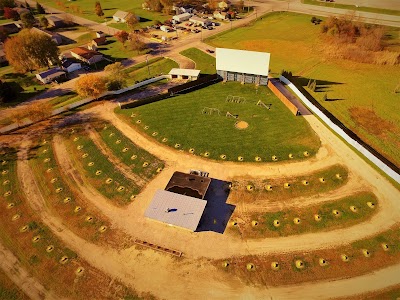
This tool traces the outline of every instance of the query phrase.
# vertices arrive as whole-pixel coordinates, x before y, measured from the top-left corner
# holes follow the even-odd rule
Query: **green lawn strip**
[[[168,74],[171,69],[179,67],[177,63],[170,59],[159,57],[148,60],[148,65],[146,61],[135,65],[124,70],[127,75],[127,80],[128,86],[144,80],[163,74]]]
[[[351,5],[341,4],[333,2],[322,2],[318,0],[302,0],[302,3],[307,4],[315,5],[317,6],[330,7],[344,9],[356,11],[361,11],[379,14],[384,14],[400,16],[400,11],[398,10],[387,9],[361,6]]]
[[[111,201],[121,206],[129,204],[133,198],[131,198],[139,193],[139,189],[137,185],[118,171],[113,165],[101,152],[89,138],[82,133],[72,133],[67,143],[67,145],[74,159],[83,169],[91,185],[107,198]]]
[[[137,174],[142,178],[148,180],[152,179],[164,166],[164,163],[146,151],[136,145],[113,126],[107,123],[103,126],[98,126],[96,129],[99,133],[102,139],[112,153],[121,160],[121,162],[130,167],[133,173]],[[143,167],[144,163],[148,163],[148,167]],[[116,142],[120,140],[120,144]]]
[[[268,14],[249,26],[238,28],[207,39],[212,46],[248,50],[270,52],[271,56],[270,66],[272,75],[277,76],[284,69],[292,72],[298,79],[293,81],[296,85],[306,86],[310,79],[317,79],[317,89],[311,95],[344,124],[379,151],[386,155],[395,163],[400,163],[400,149],[397,145],[397,137],[400,133],[400,116],[397,112],[395,100],[400,97],[400,93],[394,93],[394,89],[398,84],[398,66],[367,64],[327,57],[322,50],[325,45],[320,37],[320,26],[310,22],[312,16],[285,12]],[[358,125],[351,117],[350,110],[355,107],[361,107],[370,109],[379,117],[394,124],[396,129],[381,136],[377,136]],[[385,27],[387,31],[385,42],[390,51],[399,51],[399,28]],[[326,92],[329,101],[323,101],[323,97]]]
[[[377,199],[373,194],[365,192],[349,196],[339,200],[305,208],[305,209],[288,210],[277,212],[267,213],[259,217],[260,225],[253,227],[255,231],[259,231],[264,236],[284,236],[319,231],[329,230],[341,227],[347,227],[365,220],[372,216],[377,211]],[[373,202],[376,208],[370,208],[366,202]],[[274,224],[274,220],[279,220],[280,226],[275,228]],[[315,214],[322,216],[320,221],[315,221]],[[294,218],[300,218],[300,224],[294,224]],[[350,211],[350,206],[356,206],[357,212]],[[333,210],[339,210],[339,216],[334,215]]]
[[[0,300],[29,300],[29,296],[28,298],[17,285],[12,281],[11,281],[4,271],[0,271]]]
[[[141,9],[143,1],[139,0],[122,0],[117,3],[112,1],[101,2],[102,9],[105,15],[101,17],[97,16],[94,11],[95,6],[93,1],[88,0],[84,0],[77,2],[70,2],[66,0],[57,1],[49,0],[43,0],[41,3],[67,12],[96,22],[101,23],[112,20],[112,16],[114,15],[117,10],[121,10],[125,11],[132,12],[141,17],[141,21],[137,26],[143,27],[153,25],[155,20],[159,20],[163,22],[165,20],[171,18],[171,16],[156,12]],[[82,11],[80,12],[73,11],[73,5],[74,5]],[[57,4],[61,3],[65,6],[61,6]],[[126,31],[126,24],[125,26],[124,25]]]
[[[42,194],[48,205],[50,207],[63,218],[66,218],[65,222],[74,228],[78,235],[82,235],[86,239],[93,241],[97,241],[102,236],[108,233],[100,233],[98,230],[101,226],[108,225],[89,209],[83,205],[77,194],[71,191],[68,184],[64,181],[63,176],[58,166],[50,141],[51,137],[47,143],[37,147],[35,147],[31,154],[32,158],[29,162],[35,175],[37,182]],[[93,217],[90,221],[86,220],[87,217]]]
[[[275,200],[280,201],[285,199],[303,196],[311,196],[317,193],[325,193],[340,187],[347,183],[348,173],[344,166],[336,165],[311,174],[299,177],[280,179],[266,179],[259,181],[233,181],[233,185],[239,187],[236,189],[246,190],[246,193],[253,194],[255,198],[263,197],[269,200]],[[253,187],[252,191],[247,190],[248,185]],[[285,183],[289,183],[291,187],[285,188]],[[340,175],[339,177],[335,176],[338,174]],[[266,189],[270,186],[270,190]]]
[[[201,74],[215,74],[216,72],[216,62],[215,58],[211,56],[196,48],[189,48],[179,53],[189,58],[194,61],[196,65],[195,68],[201,71]]]
[[[62,107],[76,102],[81,100],[83,99],[74,92],[68,92],[68,93],[54,98],[49,101],[53,106],[54,109]]]
[[[274,155],[278,157],[278,161],[289,160],[289,154],[293,154],[293,160],[305,159],[304,152],[308,151],[310,156],[314,156],[320,145],[318,138],[303,118],[294,116],[268,88],[263,86],[256,89],[254,85],[243,85],[233,82],[219,83],[193,92],[131,109],[115,110],[128,122],[140,130],[159,141],[173,147],[178,143],[184,151],[194,148],[194,154],[203,155],[208,152],[211,159],[222,160],[221,155],[226,155],[226,160],[237,161],[239,156],[243,156],[243,161],[255,162],[257,156],[261,157],[263,161],[271,162]],[[225,101],[229,95],[244,97],[247,102],[239,104]],[[239,119],[249,123],[248,129],[242,130],[236,129],[235,124]],[[216,112],[211,115],[202,113],[205,108],[217,108],[220,112],[219,116]],[[256,105],[259,99],[268,104],[272,104],[271,110]],[[225,116],[227,112],[239,115],[238,119]],[[157,136],[153,137],[152,132],[158,132]],[[150,126],[146,131],[145,126]]]

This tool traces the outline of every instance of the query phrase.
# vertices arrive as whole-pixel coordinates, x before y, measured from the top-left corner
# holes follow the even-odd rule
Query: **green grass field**
[[[141,6],[144,1],[138,0],[131,1],[129,0],[122,0],[117,2],[113,0],[106,0],[100,2],[105,16],[99,17],[94,13],[95,2],[88,0],[84,0],[76,2],[72,2],[65,0],[58,1],[52,0],[44,0],[40,2],[40,3],[71,13],[96,22],[102,23],[106,21],[110,21],[117,10],[121,10],[131,12],[141,17],[141,22],[138,24],[142,27],[153,25],[155,20],[163,21],[171,17],[171,16],[160,13],[144,10],[143,10]],[[82,11],[80,12],[74,12],[71,6],[73,5],[76,6]],[[63,3],[63,6],[57,5],[58,2]]]
[[[304,159],[303,151],[308,151],[312,156],[316,153],[320,145],[320,141],[303,118],[294,116],[272,93],[269,89],[263,86],[256,89],[254,85],[244,85],[234,82],[220,83],[189,93],[132,109],[115,110],[131,124],[160,142],[173,147],[189,151],[192,147],[194,154],[201,155],[214,159],[222,159],[220,155],[226,155],[226,160],[237,161],[239,156],[243,157],[243,161],[254,161],[257,156],[263,161],[272,161],[272,155],[278,156],[278,160],[287,160],[290,153],[294,155],[294,159]],[[239,104],[225,102],[228,95],[240,96],[245,98],[247,102]],[[237,120],[246,121],[249,125],[247,129],[241,130],[234,127]],[[203,113],[204,108],[215,108],[220,111],[220,115],[215,113],[211,115]],[[271,110],[255,105],[259,100],[272,105]],[[225,116],[227,112],[239,115],[238,119]]]
[[[320,28],[310,22],[311,16],[289,13],[273,13],[265,16],[248,26],[243,27],[209,38],[208,43],[216,47],[236,48],[245,50],[264,51],[272,53],[270,66],[272,75],[277,76],[284,69],[292,72],[295,76],[294,83],[299,86],[306,86],[310,78],[317,80],[318,89],[310,94],[348,127],[379,151],[395,163],[400,164],[400,125],[400,115],[397,108],[400,94],[393,91],[399,83],[399,75],[398,66],[377,65],[358,63],[352,61],[328,58],[322,49],[322,43],[319,37]],[[368,109],[368,117],[377,124],[382,124],[386,121],[390,123],[391,130],[381,130],[381,134],[373,134],[377,126],[368,127],[368,122],[361,123],[361,119],[350,112],[357,110]],[[398,50],[400,28],[388,28],[387,39],[391,49]],[[326,92],[330,101],[323,101],[323,96]]]
[[[201,71],[201,74],[215,74],[216,72],[216,62],[215,58],[211,56],[196,48],[189,48],[179,53],[189,58],[194,61],[196,65],[195,68]]]
[[[136,82],[139,82],[151,77],[160,75],[161,74],[168,74],[172,68],[177,68],[180,66],[176,62],[170,59],[166,58],[156,57],[158,58],[149,59],[148,64],[145,62],[140,63],[133,66],[125,69],[124,71],[127,75],[127,81],[128,85],[132,85]]]

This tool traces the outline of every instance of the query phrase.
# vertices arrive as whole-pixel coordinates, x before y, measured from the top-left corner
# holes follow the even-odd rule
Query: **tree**
[[[237,8],[239,12],[243,12],[244,8],[244,0],[240,0],[239,2],[238,0],[237,7]]]
[[[25,29],[26,28],[32,28],[36,22],[36,20],[32,14],[31,12],[25,12],[20,15],[21,21]]]
[[[104,15],[104,13],[102,9],[101,5],[99,1],[96,1],[95,4],[95,11],[96,15],[100,17]]]
[[[49,26],[49,22],[47,18],[43,16],[39,19],[39,20],[41,27],[46,28]]]
[[[27,1],[25,1],[25,8],[28,8],[26,9],[31,10],[31,8],[29,4],[28,5]]]
[[[134,30],[138,25],[139,21],[137,16],[133,14],[131,14],[126,21],[127,26],[131,29],[129,30]]]
[[[2,26],[0,29],[0,42],[4,42],[7,38],[8,37],[8,33]]]
[[[146,3],[147,3],[147,7],[151,10],[153,11],[160,12],[162,10],[162,6],[160,2],[160,0],[147,0]]]
[[[120,41],[124,46],[125,48],[125,43],[129,38],[129,34],[125,31],[120,31],[118,32],[114,35],[118,41]]]
[[[11,8],[15,7],[15,3],[14,0],[0,0],[0,9],[4,9],[6,7]]]
[[[162,11],[166,14],[171,14],[173,5],[173,1],[171,0],[160,0],[160,2],[162,6]]]
[[[147,49],[147,44],[141,39],[140,35],[136,34],[132,34],[131,33],[130,38],[129,48],[134,51],[137,51],[138,53]]]
[[[106,79],[102,76],[101,76],[94,74],[91,74],[80,77],[76,83],[76,90],[79,95],[83,97],[92,97],[96,99],[103,93],[106,91]]]
[[[108,90],[117,90],[121,89],[126,86],[126,72],[125,74],[123,70],[123,66],[120,61],[106,66],[104,70],[108,73],[108,80],[106,84]]]
[[[36,9],[38,14],[45,14],[45,10],[42,5],[38,2],[36,2]]]
[[[44,34],[25,29],[17,35],[7,39],[4,46],[6,57],[9,62],[15,69],[18,72],[24,73],[30,71],[43,67],[49,67],[50,62],[56,63],[58,60],[59,50],[56,44],[52,41],[50,37]]]
[[[9,19],[11,19],[15,21],[19,20],[19,14],[13,9],[9,7],[4,7],[4,18]]]

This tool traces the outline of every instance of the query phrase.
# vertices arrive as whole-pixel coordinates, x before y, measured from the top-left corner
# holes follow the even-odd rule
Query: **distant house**
[[[91,44],[95,46],[97,48],[101,45],[103,45],[107,43],[107,41],[106,37],[99,37],[101,38],[96,38],[92,40]]]
[[[53,32],[38,28],[34,27],[31,30],[44,34],[50,37],[57,45],[61,45],[63,41],[62,38],[62,36],[57,33],[53,33]]]
[[[163,26],[160,26],[160,30],[165,32],[169,32],[172,31],[172,28],[168,26],[164,25],[161,25]]]
[[[218,3],[218,8],[225,10],[228,9],[229,5],[229,2],[223,1],[222,1]]]
[[[3,48],[0,48],[0,64],[2,64],[6,62],[7,62],[6,56]]]
[[[54,26],[52,27],[60,28],[64,26],[65,24],[63,20],[63,19],[60,18],[54,15],[51,15],[46,17],[49,22],[49,25]]]
[[[183,14],[176,15],[171,18],[176,21],[181,22],[188,20],[191,18],[191,14],[189,13],[181,13]]]
[[[119,10],[113,15],[113,19],[117,22],[125,23],[128,20],[134,15],[132,13]]]
[[[106,37],[106,34],[102,31],[98,31],[97,30],[96,35],[97,38]]]
[[[227,12],[215,11],[213,14],[214,18],[222,20],[225,20],[230,18],[230,16]]]
[[[0,31],[4,31],[9,34],[19,33],[18,32],[20,31],[21,27],[19,24],[15,23],[6,23],[8,24],[4,24],[0,25]]]
[[[82,47],[78,47],[71,50],[70,51],[71,55],[75,58],[90,65],[98,62],[102,60],[103,60],[103,55],[100,53],[96,51],[92,50]]]
[[[195,9],[191,6],[189,5],[186,5],[179,7],[179,11],[182,13],[188,13],[192,14],[195,13]]]
[[[66,76],[66,72],[57,67],[58,68],[53,68],[43,72],[36,74],[36,78],[43,83],[46,84],[55,80],[61,77],[65,77]]]
[[[202,26],[206,26],[211,25],[212,22],[210,20],[204,19],[194,16],[189,19],[189,21],[195,24],[198,24]]]
[[[70,59],[69,59],[62,61],[62,69],[69,73],[73,72],[82,68],[81,63]]]

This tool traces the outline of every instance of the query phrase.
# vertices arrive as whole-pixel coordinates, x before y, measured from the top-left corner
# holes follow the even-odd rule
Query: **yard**
[[[144,27],[149,25],[153,25],[155,20],[158,20],[162,22],[167,19],[171,18],[171,16],[160,13],[144,10],[143,10],[141,6],[143,2],[142,0],[136,0],[132,1],[128,0],[123,0],[119,1],[109,0],[101,1],[102,8],[105,15],[101,17],[99,17],[94,13],[95,3],[89,0],[84,0],[77,2],[72,2],[65,0],[58,1],[50,0],[43,0],[41,3],[73,14],[96,22],[102,23],[106,21],[110,21],[117,10],[121,10],[133,13],[141,17],[140,27]]]
[[[216,62],[214,57],[205,53],[202,51],[196,48],[189,48],[179,53],[189,58],[194,61],[196,65],[195,68],[201,71],[201,74],[215,74],[216,72]]]
[[[127,121],[160,142],[175,148],[214,159],[237,161],[272,161],[275,154],[277,160],[289,160],[289,154],[293,154],[295,160],[305,158],[303,153],[307,151],[310,155],[315,155],[320,145],[320,141],[303,118],[294,116],[287,109],[272,93],[269,89],[263,86],[256,89],[254,85],[242,85],[238,83],[231,82],[216,84],[203,89],[132,109],[117,110]],[[246,98],[244,103],[226,102],[228,95]],[[245,121],[249,127],[241,130],[237,128],[237,121]],[[259,100],[272,105],[270,109],[256,105]],[[238,115],[238,119],[231,116]]]
[[[399,84],[398,66],[364,64],[350,61],[331,58],[324,53],[323,45],[319,37],[320,28],[310,22],[311,16],[289,13],[274,13],[264,16],[251,25],[233,30],[208,39],[208,43],[216,47],[234,48],[258,51],[266,51],[271,53],[271,74],[278,77],[282,69],[290,71],[295,75],[294,83],[299,86],[306,86],[309,79],[317,79],[317,89],[310,94],[348,127],[363,139],[396,164],[400,165],[400,125],[400,115],[397,108],[397,103],[400,98],[400,93],[393,92]],[[391,50],[398,51],[399,36],[400,28],[388,28],[387,37]],[[322,100],[326,92],[329,101]]]

